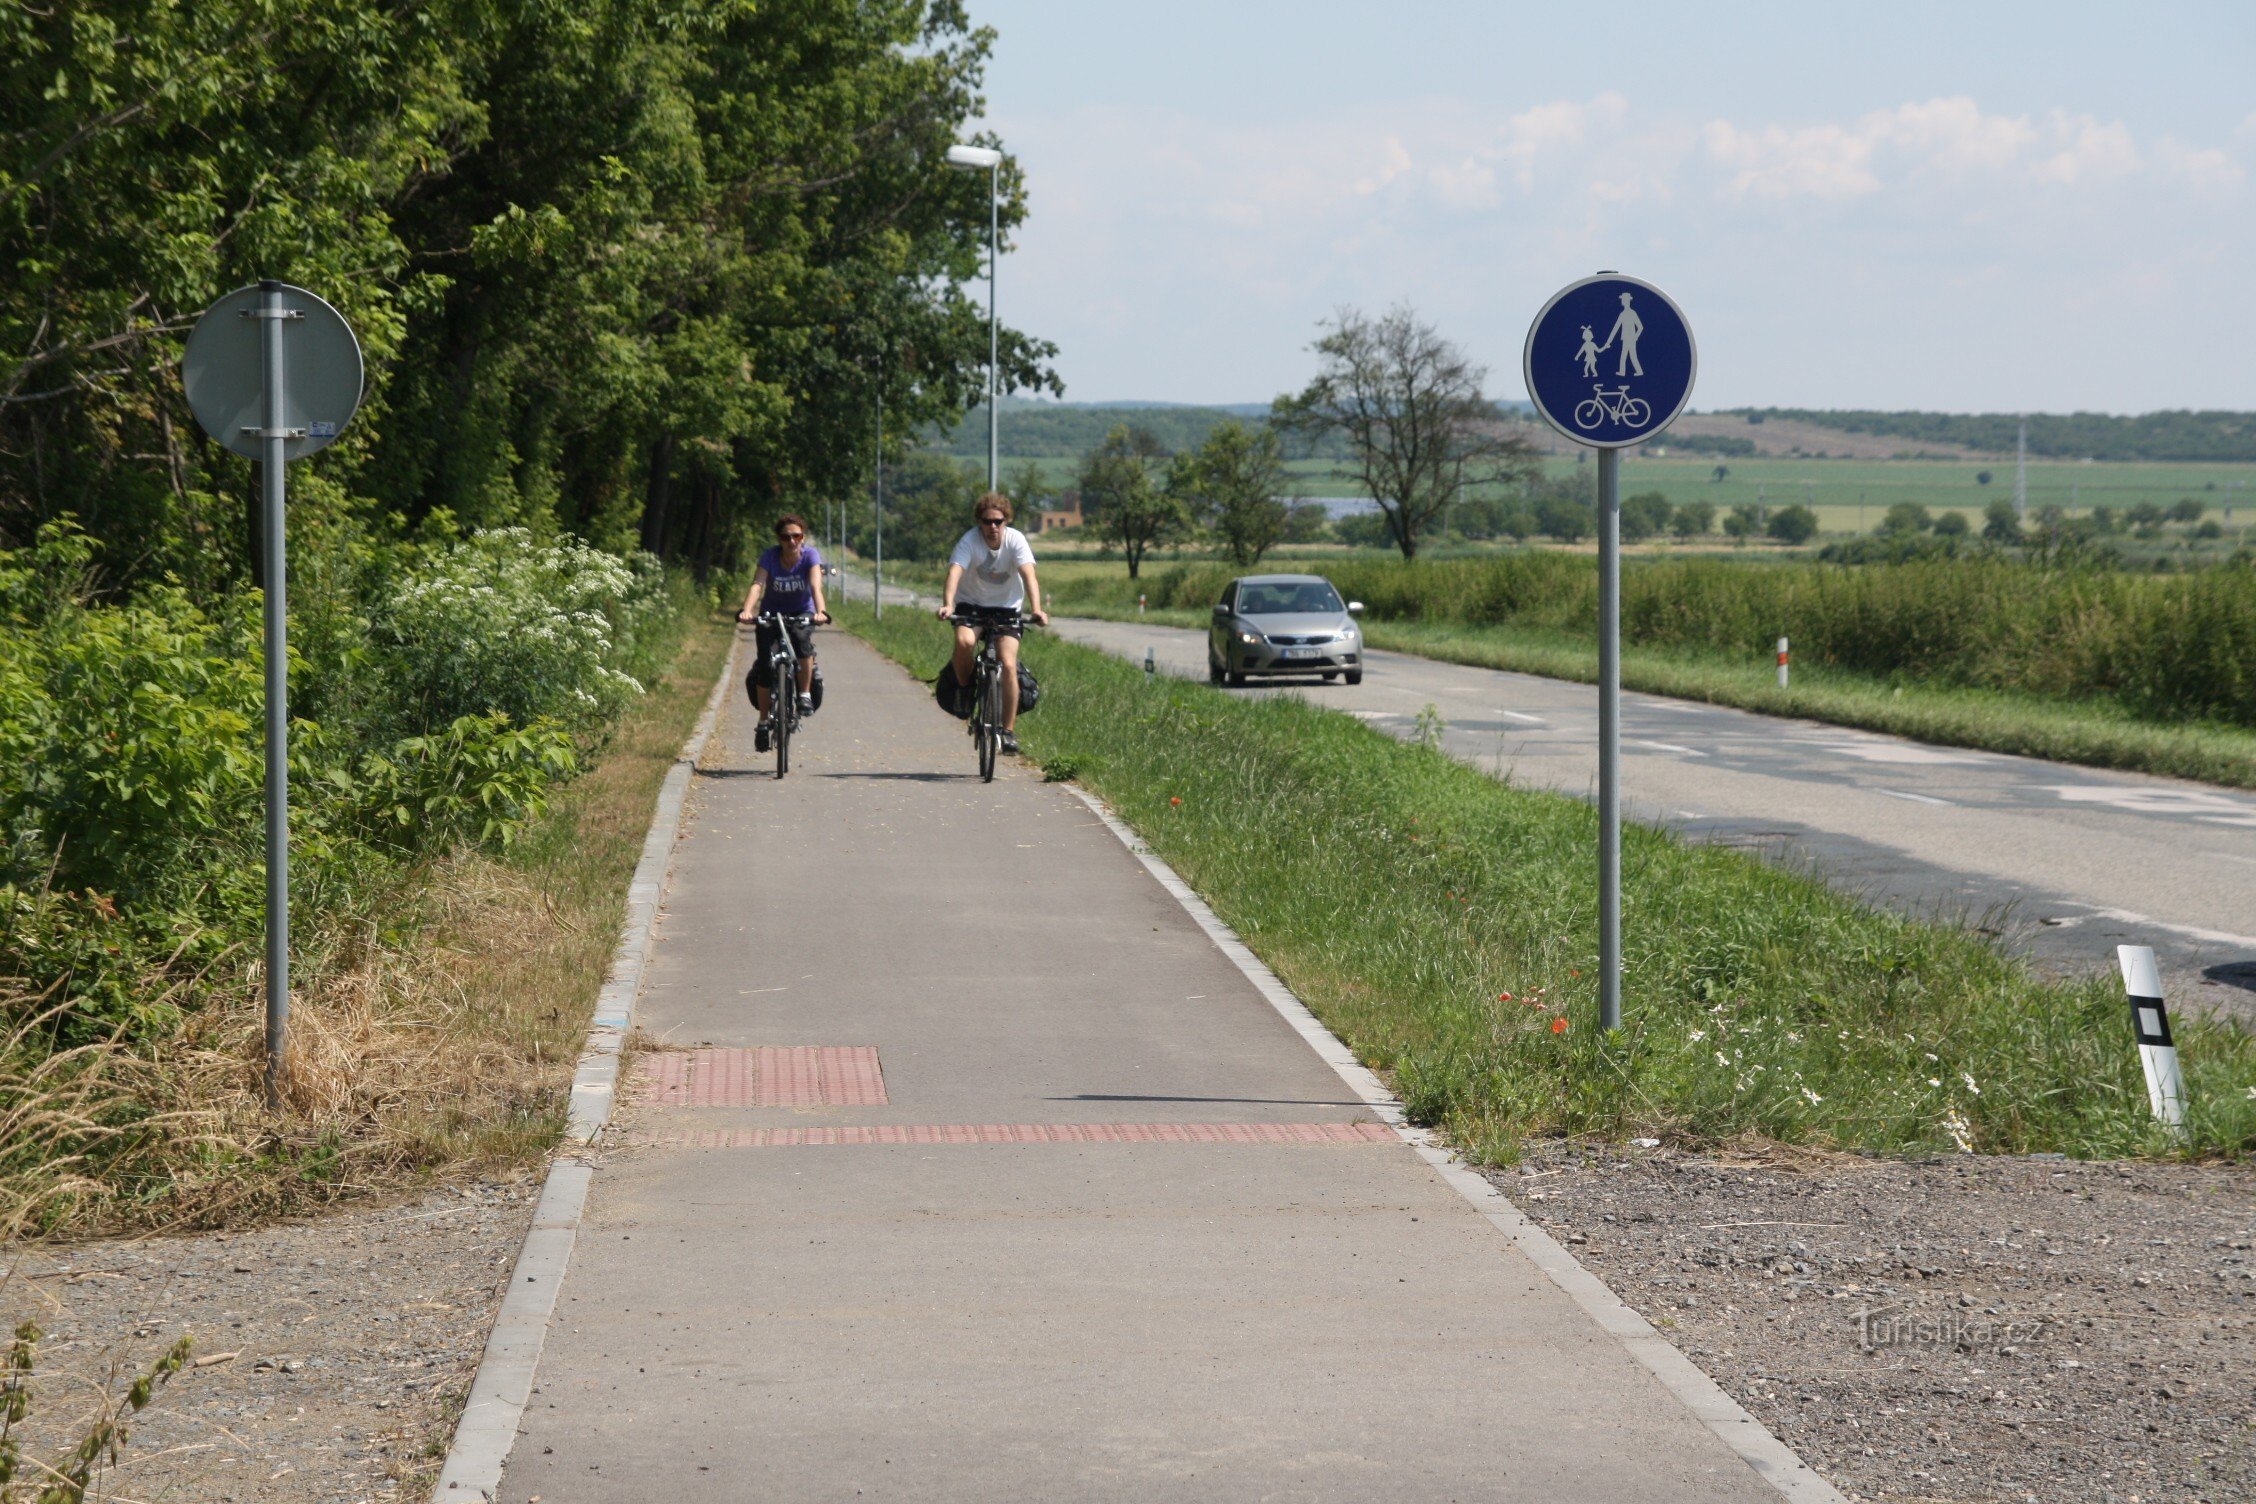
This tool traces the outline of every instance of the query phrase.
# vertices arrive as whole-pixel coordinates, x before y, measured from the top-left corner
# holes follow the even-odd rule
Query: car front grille
[[[1330,642],[1332,638],[1329,634],[1318,636],[1298,636],[1276,635],[1269,638],[1270,643],[1279,646],[1317,645]]]

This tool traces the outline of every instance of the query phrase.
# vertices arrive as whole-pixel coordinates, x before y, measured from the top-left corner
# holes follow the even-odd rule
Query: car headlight
[[[1242,644],[1250,646],[1262,645],[1265,640],[1261,635],[1253,632],[1239,631],[1236,635]]]

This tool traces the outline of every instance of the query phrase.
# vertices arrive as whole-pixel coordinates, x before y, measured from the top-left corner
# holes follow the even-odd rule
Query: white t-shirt
[[[1000,547],[989,549],[976,526],[961,537],[948,562],[965,570],[956,594],[957,604],[997,608],[1020,608],[1025,602],[1024,582],[1018,570],[1036,563],[1028,538],[1014,527],[1005,527]]]

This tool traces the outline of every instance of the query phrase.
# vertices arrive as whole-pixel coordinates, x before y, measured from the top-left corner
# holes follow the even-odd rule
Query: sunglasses
[[[999,517],[984,517],[979,519],[979,525],[983,527],[1001,527],[1006,525],[1007,519]]]
[[[781,541],[792,542],[802,541],[806,535],[802,532],[790,532],[777,535]]]

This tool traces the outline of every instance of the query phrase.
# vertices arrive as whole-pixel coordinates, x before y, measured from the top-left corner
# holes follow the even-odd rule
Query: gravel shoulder
[[[2256,1172],[2245,1168],[1983,1157],[1907,1163],[1833,1156],[1689,1155],[1664,1148],[1534,1144],[1520,1166],[1490,1172],[1494,1182],[1759,1419],[1854,1499],[1965,1501],[2247,1501],[2256,1492]]]
[[[104,1391],[118,1392],[182,1336],[193,1337],[195,1366],[178,1375],[134,1424],[120,1464],[89,1499],[191,1501],[197,1504],[340,1504],[421,1497],[438,1467],[537,1200],[540,1180],[530,1176],[433,1192],[419,1198],[240,1233],[96,1241],[12,1250],[0,1303],[10,1328],[28,1318],[44,1331],[26,1436],[29,1456],[50,1460],[83,1436]]]

